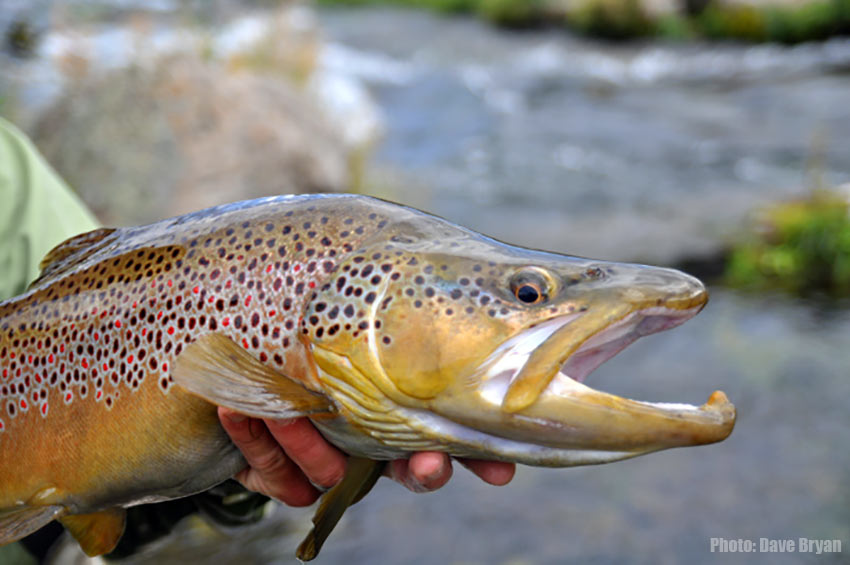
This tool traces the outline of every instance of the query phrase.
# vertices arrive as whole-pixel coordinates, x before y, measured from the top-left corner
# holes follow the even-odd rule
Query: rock
[[[326,123],[320,110],[283,76],[228,70],[227,66],[188,55],[163,58],[150,67],[135,65],[96,76],[81,76],[40,119],[33,136],[47,158],[92,207],[103,222],[112,225],[142,223],[224,202],[273,194],[344,190],[349,182],[348,156],[341,137]]]

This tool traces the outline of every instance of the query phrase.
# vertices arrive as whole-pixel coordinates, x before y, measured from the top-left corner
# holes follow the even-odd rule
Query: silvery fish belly
[[[0,544],[14,541],[58,518],[90,555],[109,552],[123,533],[125,507],[199,493],[235,474],[245,463],[217,423],[215,404],[261,418],[310,417],[328,439],[353,456],[344,480],[322,498],[311,534],[298,551],[301,559],[313,558],[345,508],[367,492],[380,474],[381,461],[423,450],[543,466],[569,466],[613,461],[667,448],[713,443],[731,434],[736,412],[720,391],[701,406],[639,402],[597,391],[583,383],[591,371],[641,336],[674,327],[698,313],[708,298],[700,281],[675,270],[583,259],[511,246],[410,208],[362,196],[302,196],[270,198],[223,206],[141,227],[97,230],[68,240],[45,257],[42,274],[26,294],[0,304]]]

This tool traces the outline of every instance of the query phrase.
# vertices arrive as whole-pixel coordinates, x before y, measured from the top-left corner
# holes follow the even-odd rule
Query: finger
[[[305,506],[313,503],[319,496],[319,491],[313,486],[295,463],[289,459],[275,440],[262,420],[250,418],[222,407],[218,408],[221,424],[233,442],[242,453],[248,463],[249,467],[237,474],[235,478],[250,490],[258,492],[279,500],[291,506]]]
[[[487,483],[498,486],[502,486],[508,484],[514,476],[516,468],[516,464],[496,461],[486,461],[474,459],[457,458],[461,464]]]
[[[339,482],[345,473],[346,463],[345,455],[329,443],[325,439],[305,417],[294,420],[265,420],[271,434],[277,442],[313,483],[325,488],[330,488]]]
[[[391,461],[387,467],[385,474],[400,484],[414,492],[421,493],[433,491],[445,485],[452,475],[452,469],[450,459],[444,454],[433,452],[424,452],[413,454],[409,460],[403,459]]]
[[[427,490],[432,491],[440,488],[448,482],[452,475],[452,468],[451,461],[448,455],[438,452],[420,452],[412,455],[409,460],[408,465],[408,469],[413,479],[420,484]]]

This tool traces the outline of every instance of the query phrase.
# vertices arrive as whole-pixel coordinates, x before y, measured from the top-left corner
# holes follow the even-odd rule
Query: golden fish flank
[[[111,550],[123,529],[123,507],[182,496],[209,488],[238,471],[245,463],[219,427],[213,403],[265,418],[309,415],[331,441],[358,458],[343,483],[326,495],[315,517],[316,527],[298,554],[312,559],[347,505],[372,488],[381,461],[424,449],[535,465],[564,466],[611,461],[670,447],[708,443],[726,438],[734,423],[734,408],[717,392],[703,407],[636,402],[597,391],[581,384],[589,372],[641,336],[678,325],[700,310],[708,297],[698,280],[673,270],[587,260],[509,246],[416,210],[360,196],[275,197],[219,207],[141,227],[94,231],[64,242],[45,258],[42,275],[25,295],[0,304],[0,543],[10,542],[58,518],[92,555]]]

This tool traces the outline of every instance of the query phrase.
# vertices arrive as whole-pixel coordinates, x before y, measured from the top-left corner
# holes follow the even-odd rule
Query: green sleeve
[[[0,118],[0,300],[22,293],[30,281],[38,276],[40,259],[57,244],[74,235],[97,228],[97,221],[78,198],[56,174],[29,140],[10,123]]]

